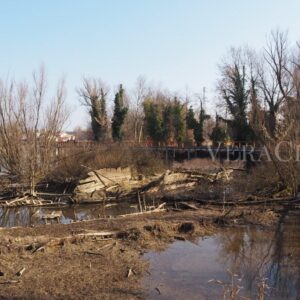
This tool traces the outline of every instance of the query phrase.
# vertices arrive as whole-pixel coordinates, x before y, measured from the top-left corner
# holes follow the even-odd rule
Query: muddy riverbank
[[[212,236],[224,224],[267,224],[271,226],[275,223],[278,217],[273,211],[256,208],[247,209],[239,208],[226,213],[220,208],[205,207],[197,210],[190,210],[178,212],[170,211],[124,217],[108,218],[69,224],[38,225],[34,227],[1,229],[0,256],[0,269],[1,299],[144,299],[148,297],[145,288],[142,284],[150,265],[145,256],[146,252],[151,251],[164,250],[175,241],[196,241],[197,237]]]
[[[164,251],[150,251],[144,256],[150,264],[149,273],[143,278],[143,285],[146,289],[146,299],[255,299],[299,299],[300,293],[299,277],[300,261],[300,234],[299,230],[300,224],[300,210],[291,210],[281,215],[280,220],[275,227],[250,226],[228,227],[216,230],[216,234],[196,239],[196,241],[177,241],[173,243]]]

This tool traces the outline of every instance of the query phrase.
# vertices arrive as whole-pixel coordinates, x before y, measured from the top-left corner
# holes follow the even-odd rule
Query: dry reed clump
[[[240,181],[239,187],[245,187],[252,195],[260,197],[276,198],[285,197],[290,197],[295,196],[295,190],[292,183],[292,177],[299,178],[300,174],[300,164],[298,163],[293,164],[293,168],[292,172],[289,168],[289,162],[281,161],[258,161],[250,168],[244,177],[240,177],[237,181]],[[298,188],[299,190],[299,185],[295,183]]]
[[[229,168],[236,169],[242,169],[246,166],[244,161],[234,160],[230,161],[226,160],[221,161],[217,159],[215,160],[214,160],[210,158],[193,158],[189,160],[185,160],[182,162],[178,162],[174,161],[172,165],[173,169],[195,170],[200,170],[203,172],[215,172],[221,169],[225,169]]]
[[[111,147],[107,151],[103,151],[90,155],[87,162],[87,166],[91,168],[97,169],[106,168],[116,168],[121,167],[121,168],[130,166],[134,168],[138,174],[151,175],[154,173],[164,170],[165,168],[164,164],[161,158],[157,155],[148,151],[131,148],[119,144]]]
[[[63,182],[67,180],[75,181],[85,177],[89,171],[105,168],[122,168],[130,166],[137,174],[142,174],[146,176],[161,172],[166,168],[162,159],[153,152],[130,148],[128,146],[120,144],[115,144],[105,149],[95,148],[85,152],[70,151],[69,155],[63,158],[57,162],[57,166],[53,172],[46,178],[50,181]]]
[[[153,175],[157,173],[160,173],[166,170],[167,166],[164,161],[160,156],[159,154],[150,151],[136,150],[132,149],[130,153],[131,159],[131,165],[134,166],[134,167],[138,174],[142,174],[146,176]]]
[[[222,287],[223,291],[222,299],[235,300],[241,299],[250,300],[250,298],[241,295],[241,291],[242,292],[244,288],[242,285],[241,286],[243,277],[238,274],[236,274],[232,271],[231,270],[227,270],[228,273],[230,277],[230,281],[226,282],[220,280],[214,279],[209,280],[208,283],[218,285]],[[255,299],[262,300],[264,300],[267,294],[267,290],[269,289],[266,278],[261,278],[257,283],[257,295]]]
[[[182,162],[178,162],[174,161],[172,165],[173,169],[195,170],[200,170],[203,172],[209,172],[219,170],[221,167],[221,163],[218,161],[213,161],[212,159],[206,158],[194,158],[189,160],[185,160]]]
[[[279,218],[279,215],[273,211],[269,209],[263,210],[263,208],[260,212],[260,210],[251,210],[249,214],[245,214],[243,218],[243,222],[246,224],[255,224],[253,225],[260,224],[264,224],[264,226],[270,226],[275,225]]]
[[[272,162],[260,162],[255,165],[243,179],[242,177],[239,179],[245,183],[244,187],[246,187],[249,192],[254,195],[261,197],[285,197],[290,195],[290,194],[284,183],[279,177],[275,167]],[[242,184],[239,186],[243,186]]]

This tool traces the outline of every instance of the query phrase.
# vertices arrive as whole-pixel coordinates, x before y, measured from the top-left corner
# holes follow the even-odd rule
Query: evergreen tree
[[[204,124],[205,120],[209,119],[210,117],[211,116],[207,115],[203,107],[202,102],[201,104],[200,112],[199,116],[199,120],[198,123],[195,119],[194,130],[194,138],[197,145],[197,146],[201,146],[204,140]]]
[[[100,80],[90,79],[83,79],[83,87],[78,90],[78,93],[82,101],[83,105],[87,106],[89,110],[89,113],[91,117],[91,125],[95,141],[105,140],[107,136],[108,126],[106,107],[106,100],[107,92],[104,91],[105,85]]]
[[[196,120],[195,118],[195,114],[192,106],[191,105],[187,113],[186,121],[186,125],[188,129],[194,129],[195,127]]]
[[[203,143],[204,139],[204,126],[205,120],[206,120],[211,117],[208,114],[207,116],[201,102],[200,114],[199,115],[199,120],[197,121],[192,107],[189,108],[187,115],[186,121],[188,129],[193,129],[193,133],[195,142],[196,142],[197,146],[199,146]]]
[[[170,138],[174,135],[173,124],[173,107],[171,103],[167,103],[167,104],[163,106],[162,117],[162,137],[163,141],[167,144]]]
[[[165,97],[164,100],[157,101],[157,99],[149,99],[142,104],[144,105],[145,123],[146,131],[151,138],[154,143],[157,144],[161,142],[168,143],[171,138],[175,138],[179,146],[183,142],[185,135],[185,116],[184,107],[176,97],[173,101],[171,101]]]
[[[210,137],[213,142],[213,144],[223,143],[226,139],[227,136],[226,135],[225,130],[218,125],[216,125],[213,129],[212,133],[211,133]]]
[[[95,139],[95,140],[99,141],[101,140],[105,140],[107,133],[107,129],[108,125],[107,123],[106,102],[106,95],[103,90],[102,88],[100,92],[100,97],[92,97],[91,100],[92,104],[90,112],[91,118],[91,124]]]
[[[100,123],[99,125],[99,121],[101,117],[100,109],[100,105],[98,101],[94,101],[96,102],[92,105],[90,112],[91,120],[91,125],[94,137],[95,140],[98,141],[102,138],[102,129]]]
[[[114,103],[114,111],[112,121],[112,136],[114,141],[116,141],[121,140],[123,135],[122,130],[122,126],[124,123],[125,118],[128,111],[128,109],[124,104],[124,90],[121,84],[119,88],[119,89],[115,96]]]
[[[248,126],[247,113],[248,98],[249,92],[246,87],[246,83],[245,66],[241,67],[235,63],[233,67],[227,66],[224,76],[225,78],[221,79],[227,84],[221,86],[222,94],[223,98],[230,113],[233,118],[232,123],[232,128],[234,132],[234,139],[241,141],[246,141],[251,139],[251,132],[249,125]]]
[[[219,143],[223,143],[226,139],[226,133],[224,129],[225,128],[220,127],[219,122],[219,118],[217,114],[216,117],[216,122],[215,127],[214,127],[210,136],[210,138],[213,142],[214,146],[215,145]]]
[[[158,104],[153,103],[151,100],[146,100],[143,104],[145,119],[146,132],[150,137],[156,146],[162,140],[163,134],[163,127],[162,118],[159,109]]]
[[[185,120],[184,107],[176,97],[175,97],[173,105],[173,121],[174,133],[178,146],[183,142],[185,135]]]

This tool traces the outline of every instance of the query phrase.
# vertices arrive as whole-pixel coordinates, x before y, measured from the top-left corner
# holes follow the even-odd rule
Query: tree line
[[[110,138],[117,142],[125,138],[140,142],[148,138],[155,145],[175,144],[179,146],[188,143],[200,146],[206,140],[210,140],[215,143],[230,141],[237,141],[245,143],[259,142],[267,136],[274,139],[282,130],[291,112],[291,106],[297,101],[299,69],[299,44],[290,47],[287,32],[275,31],[270,34],[265,47],[259,51],[247,47],[231,48],[219,65],[219,74],[217,89],[219,102],[215,117],[208,115],[204,107],[203,99],[199,100],[199,105],[195,107],[189,105],[189,99],[174,94],[149,87],[143,78],[138,79],[135,92],[128,95],[121,84],[115,95],[114,100],[114,110],[110,123],[108,120],[106,107],[108,90],[105,84],[99,80],[91,79],[84,79],[82,87],[78,91],[82,103],[88,107],[91,120],[91,126],[95,140],[104,141]]]
[[[82,87],[77,91],[82,104],[87,107],[91,120],[90,125],[93,135],[94,140],[104,142],[109,140],[118,141],[125,139],[134,141],[138,143],[144,143],[148,141],[152,145],[175,145],[180,146],[188,143],[200,146],[204,141],[207,134],[205,131],[205,121],[212,119],[205,111],[203,102],[201,99],[199,111],[195,111],[192,105],[188,104],[188,99],[183,100],[183,97],[175,96],[172,93],[152,88],[147,85],[144,77],[138,77],[137,84],[135,89],[130,98],[121,84],[114,96],[112,117],[109,119],[107,110],[108,94],[108,90],[107,85],[100,80],[84,78]],[[212,133],[208,136],[215,141],[225,139],[225,130],[219,126],[218,120]]]

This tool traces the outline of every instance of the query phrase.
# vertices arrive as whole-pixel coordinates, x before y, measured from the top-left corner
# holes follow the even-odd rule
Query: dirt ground
[[[240,208],[226,213],[217,208],[207,207],[196,210],[188,210],[179,212],[171,211],[133,216],[72,223],[68,225],[57,224],[37,226],[33,228],[22,228],[0,229],[0,299],[144,299],[144,292],[140,284],[141,278],[147,273],[148,263],[143,258],[143,254],[149,250],[162,250],[170,243],[176,239],[185,239],[192,240],[200,236],[215,234],[220,226],[232,224],[265,224],[270,225],[276,220],[277,216],[274,212],[255,208],[244,210]]]

